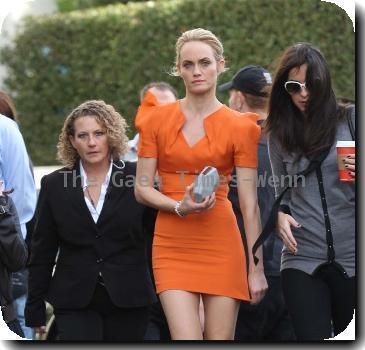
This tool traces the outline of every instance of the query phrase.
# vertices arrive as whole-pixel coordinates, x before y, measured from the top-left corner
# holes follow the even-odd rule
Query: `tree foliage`
[[[57,0],[57,6],[59,11],[62,12],[68,12],[77,10],[81,10],[89,8],[98,7],[104,6],[112,4],[125,4],[129,2],[138,2],[149,1],[147,0]]]
[[[355,98],[355,37],[350,19],[342,9],[333,4],[315,0],[161,0],[156,1],[122,4],[66,13],[48,17],[29,18],[16,38],[14,46],[2,49],[1,60],[8,68],[9,74],[5,85],[14,98],[20,116],[22,132],[35,165],[54,164],[58,136],[65,117],[72,109],[87,99],[102,99],[116,107],[128,121],[130,138],[134,133],[133,121],[139,101],[139,90],[149,81],[164,80],[173,85],[183,97],[184,87],[181,79],[168,75],[174,61],[176,39],[183,31],[197,27],[209,28],[221,39],[224,45],[227,65],[230,69],[220,77],[220,82],[228,81],[239,67],[249,64],[260,64],[274,72],[277,59],[286,47],[298,41],[308,41],[320,48],[327,58],[332,74],[335,92],[339,96]],[[223,94],[219,96],[223,102],[227,101],[227,95]]]

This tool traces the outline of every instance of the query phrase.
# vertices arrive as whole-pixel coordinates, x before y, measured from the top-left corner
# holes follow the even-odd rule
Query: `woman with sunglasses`
[[[280,180],[275,183],[277,196],[284,188],[283,179],[290,178],[307,168],[311,161],[328,152],[320,166],[287,191],[283,197],[277,219],[277,230],[285,245],[282,255],[281,274],[284,294],[289,311],[291,315],[298,340],[321,340],[341,333],[352,319],[355,303],[355,192],[354,181],[344,182],[339,180],[336,150],[336,140],[353,140],[351,127],[355,123],[354,108],[339,107],[332,89],[330,73],[325,59],[320,51],[308,43],[298,43],[288,48],[284,53],[279,64],[272,88],[269,107],[269,114],[266,127],[269,133],[269,152],[274,177]],[[355,176],[355,154],[349,154],[343,165],[354,180]]]

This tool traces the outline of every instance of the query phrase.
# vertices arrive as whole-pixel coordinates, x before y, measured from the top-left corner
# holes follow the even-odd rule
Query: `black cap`
[[[231,81],[225,83],[218,86],[218,91],[222,92],[227,90],[234,89],[257,96],[261,96],[264,97],[268,96],[267,92],[262,91],[265,86],[273,84],[270,73],[267,70],[260,66],[248,65],[239,70],[234,76]]]

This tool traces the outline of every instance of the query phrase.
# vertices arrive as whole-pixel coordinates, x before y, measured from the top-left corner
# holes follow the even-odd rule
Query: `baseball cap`
[[[265,86],[272,84],[272,79],[270,74],[267,70],[260,66],[254,65],[248,65],[239,70],[233,77],[231,81],[225,83],[218,86],[218,91],[222,92],[227,90],[234,89],[257,96],[267,97],[268,93],[262,91]]]

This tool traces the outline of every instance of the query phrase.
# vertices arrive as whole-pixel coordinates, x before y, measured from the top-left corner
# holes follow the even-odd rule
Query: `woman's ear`
[[[219,74],[225,71],[225,61],[223,58],[221,59],[217,62],[217,68],[218,74]]]
[[[246,103],[246,97],[244,93],[240,91],[238,91],[238,93],[240,100],[241,104]]]

